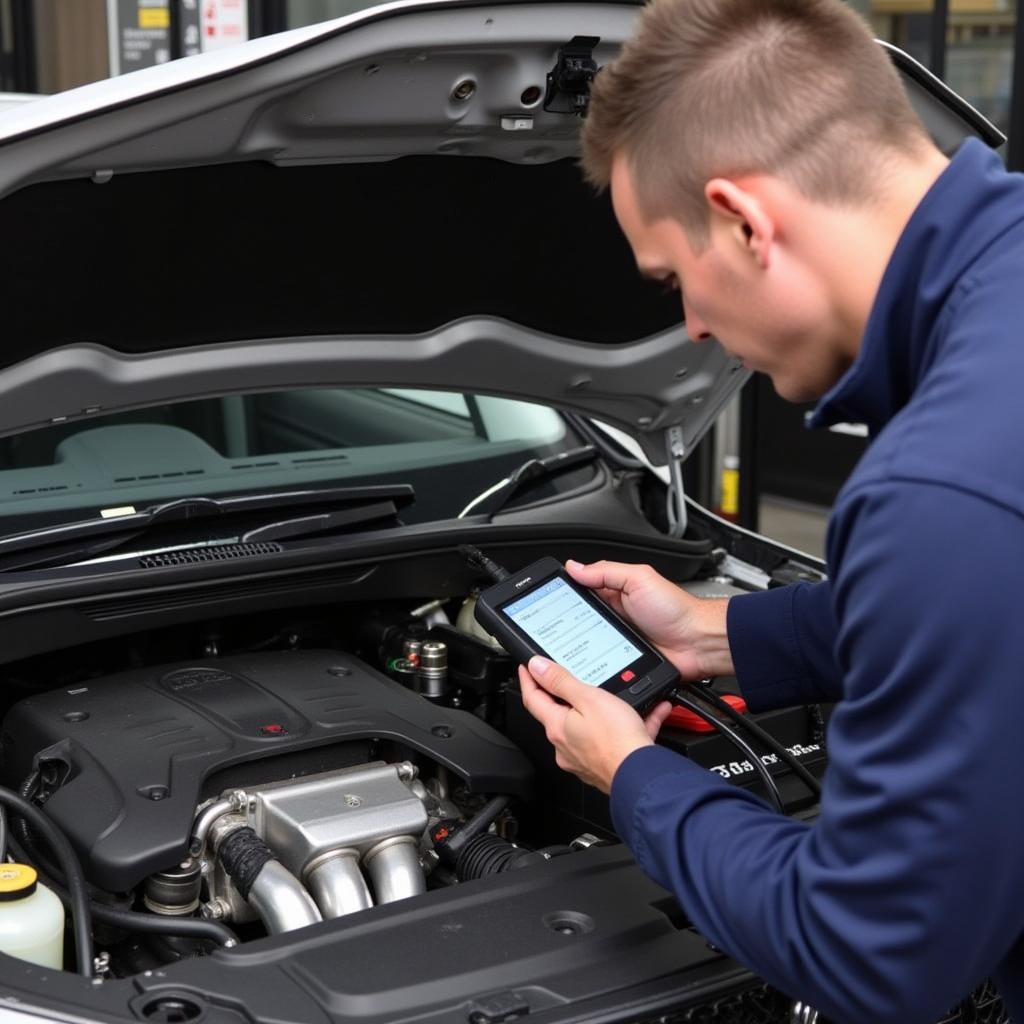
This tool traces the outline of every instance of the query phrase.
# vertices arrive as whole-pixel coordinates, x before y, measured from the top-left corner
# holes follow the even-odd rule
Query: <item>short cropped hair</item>
[[[877,192],[879,152],[918,152],[928,137],[886,52],[873,38],[865,21],[841,0],[653,0],[639,15],[638,27],[619,55],[596,75],[582,139],[584,174],[600,190],[609,186],[613,158],[624,155],[645,218],[676,215],[696,246],[705,243],[710,219],[703,186],[713,177],[765,173],[779,176],[812,200],[843,205],[867,204]]]

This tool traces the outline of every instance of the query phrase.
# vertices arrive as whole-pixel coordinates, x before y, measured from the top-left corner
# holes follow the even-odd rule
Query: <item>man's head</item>
[[[854,357],[873,296],[900,229],[942,166],[890,62],[861,19],[839,0],[654,0],[641,14],[635,35],[595,80],[584,136],[584,169],[591,183],[611,189],[615,210],[643,272],[682,287],[689,331],[696,341],[712,332],[731,353],[771,375],[781,395],[797,400],[820,397]]]

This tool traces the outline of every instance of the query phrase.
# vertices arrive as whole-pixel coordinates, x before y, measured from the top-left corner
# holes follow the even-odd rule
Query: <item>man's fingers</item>
[[[614,562],[604,560],[586,565],[570,560],[565,563],[568,574],[579,582],[593,589],[603,589],[628,593],[631,586],[635,586],[638,580],[654,571],[648,566]]]
[[[656,738],[662,726],[672,711],[672,705],[666,701],[662,701],[649,711],[644,720],[647,731],[652,740]]]
[[[540,687],[531,675],[520,664],[519,669],[519,688],[522,694],[522,706],[544,726],[545,730],[549,732],[565,715],[565,709]]]
[[[619,614],[627,618],[623,605],[621,592],[606,588],[602,588],[595,591],[596,595],[603,601],[615,610]]]
[[[525,666],[519,665],[519,689],[522,694],[522,700],[528,712],[536,718],[540,718],[539,711],[542,715],[547,707],[558,708],[554,701],[528,672]]]
[[[530,674],[539,686],[552,695],[575,707],[585,702],[591,693],[591,689],[577,679],[563,667],[545,658],[535,656],[530,659],[527,667]]]

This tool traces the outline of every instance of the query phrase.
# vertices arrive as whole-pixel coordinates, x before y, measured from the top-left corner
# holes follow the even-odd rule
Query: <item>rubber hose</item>
[[[118,910],[93,902],[92,909],[96,920],[106,924],[117,926],[129,931],[141,933],[212,940],[222,946],[229,947],[239,944],[234,932],[221,922],[193,918]]]
[[[46,884],[65,885],[65,879],[61,868],[42,851],[35,842],[35,838],[31,837],[27,843],[23,837],[17,837],[12,829],[8,839],[8,845],[18,862],[33,865],[41,876],[46,876]],[[86,884],[90,901],[94,904],[101,903],[96,897],[97,892],[103,892],[90,885],[87,880]],[[19,822],[24,822],[24,818],[15,818]]]
[[[491,834],[481,834],[470,839],[460,853],[456,863],[456,874],[461,881],[466,881],[483,878],[510,870],[514,863],[519,857],[529,855],[529,851],[516,847],[505,839]]]
[[[226,871],[244,900],[248,900],[251,888],[265,865],[276,858],[264,841],[249,827],[240,827],[234,831],[221,843],[218,855]]]
[[[462,851],[473,838],[486,832],[501,813],[510,805],[512,797],[505,795],[499,795],[492,798],[455,833],[447,842],[447,855],[450,859],[449,863],[457,861]]]

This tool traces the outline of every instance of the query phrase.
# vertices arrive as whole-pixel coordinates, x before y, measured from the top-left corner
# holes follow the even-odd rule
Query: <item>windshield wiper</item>
[[[532,459],[522,464],[507,477],[501,480],[471,500],[457,518],[464,518],[470,515],[485,515],[490,519],[506,506],[510,500],[530,483],[554,476],[598,459],[598,450],[592,445],[587,445],[542,459]]]
[[[250,530],[240,536],[239,543],[248,543],[309,537],[355,525],[362,525],[377,519],[390,518],[396,515],[397,509],[394,502],[390,501],[369,503],[345,510],[292,518],[269,523]]]
[[[262,493],[214,498],[198,496],[171,501],[137,511],[132,507],[111,510],[89,519],[52,526],[0,538],[0,572],[94,558],[150,533],[173,531],[187,533],[190,522],[207,521],[223,533],[236,527],[238,536],[217,538],[222,542],[243,542],[308,536],[384,518],[396,518],[400,510],[415,501],[411,485],[393,485]],[[280,518],[280,513],[313,507],[312,514]],[[267,523],[260,513],[270,512],[274,517]],[[188,546],[189,540],[183,538],[180,546]]]

